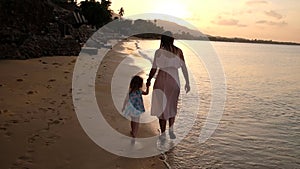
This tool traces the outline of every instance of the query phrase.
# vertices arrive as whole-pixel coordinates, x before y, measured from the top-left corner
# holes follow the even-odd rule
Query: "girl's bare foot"
[[[135,136],[131,130],[130,133],[131,137],[135,138]]]

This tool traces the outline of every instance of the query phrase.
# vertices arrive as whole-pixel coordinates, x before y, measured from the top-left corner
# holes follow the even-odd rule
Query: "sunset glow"
[[[142,0],[138,1],[134,0],[111,0],[112,4],[111,9],[117,13],[119,8],[123,7],[125,11],[124,18],[128,17],[135,14],[148,13],[159,13],[166,14],[181,18],[196,26],[200,31],[210,35],[232,37],[240,37],[252,39],[259,39],[285,41],[289,41],[300,42],[300,36],[296,36],[300,33],[300,22],[299,18],[300,14],[300,1],[296,0],[288,0],[284,1],[274,0],[237,0],[233,1],[221,0],[152,0],[153,1]]]

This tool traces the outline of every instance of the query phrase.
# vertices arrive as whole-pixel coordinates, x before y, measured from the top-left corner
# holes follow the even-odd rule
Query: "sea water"
[[[199,99],[192,99],[188,100],[188,104],[181,104],[186,95],[182,87],[178,107],[181,110],[191,110],[191,113],[196,113],[196,120],[188,134],[181,142],[172,149],[166,153],[168,158],[167,161],[171,164],[172,168],[209,168],[300,168],[300,97],[300,46],[261,44],[219,42],[192,41],[176,41],[176,45],[180,47],[184,53],[190,77],[194,76],[196,82],[193,86],[193,94],[197,89],[197,95]],[[198,140],[199,135],[211,106],[211,78],[201,58],[210,55],[212,48],[219,59],[221,63],[226,81],[226,98],[225,107],[217,128],[212,136],[205,143],[199,143]],[[159,41],[155,40],[133,40],[125,43],[125,47],[132,51],[141,51],[129,55],[132,59],[131,64],[139,67],[147,72],[149,71],[155,50],[159,47]],[[197,56],[193,50],[186,44],[192,44],[200,49],[200,56]],[[199,105],[199,109],[190,109],[192,105]],[[185,84],[181,74],[181,86]],[[207,47],[207,43],[213,47],[209,49]],[[176,126],[176,128],[180,128],[184,126]],[[174,124],[178,125],[179,121]]]

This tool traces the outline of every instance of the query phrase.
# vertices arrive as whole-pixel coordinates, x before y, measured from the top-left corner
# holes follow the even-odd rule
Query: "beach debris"
[[[172,168],[168,162],[167,161],[167,157],[165,153],[163,152],[161,152],[161,154],[159,158],[162,162],[163,160],[163,162],[166,166],[168,169],[171,169]]]

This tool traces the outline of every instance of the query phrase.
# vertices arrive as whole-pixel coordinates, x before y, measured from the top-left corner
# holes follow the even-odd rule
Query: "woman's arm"
[[[146,86],[149,87],[151,84],[151,80],[155,74],[157,70],[156,68],[152,68],[150,71],[149,76],[147,80]]]
[[[187,94],[190,90],[189,77],[187,69],[185,62],[182,67],[182,71],[186,82],[185,88]]]
[[[182,67],[181,65],[182,70],[186,83],[185,88],[187,94],[190,90],[190,86],[189,77],[187,69],[185,62],[184,56],[182,51],[180,50],[179,49],[179,54],[182,61]]]
[[[159,50],[158,49],[155,53],[155,54],[151,70],[150,69],[149,77],[148,77],[146,85],[147,87],[151,85],[151,80],[155,74],[157,70],[157,68],[156,61],[159,54]]]

